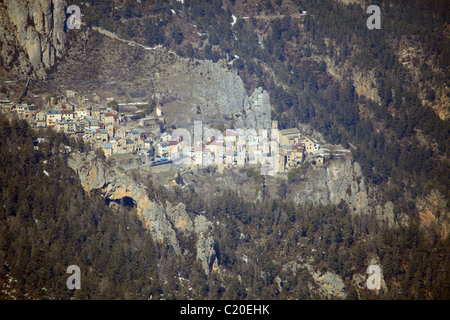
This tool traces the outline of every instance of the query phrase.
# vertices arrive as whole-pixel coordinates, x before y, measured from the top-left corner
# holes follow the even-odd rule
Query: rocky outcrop
[[[372,207],[370,202],[369,187],[366,185],[360,165],[349,156],[343,159],[338,159],[331,161],[325,166],[313,167],[306,171],[303,181],[301,181],[298,189],[294,194],[294,201],[298,204],[304,204],[308,203],[319,204],[332,204],[337,205],[342,201],[346,202],[352,212],[358,214],[364,214]]]
[[[318,293],[327,299],[345,299],[347,295],[345,291],[346,288],[343,279],[336,274],[331,272],[327,272],[323,273],[314,271],[308,264],[307,266],[314,280],[318,286]]]
[[[64,0],[40,0],[36,1],[26,0],[5,0],[4,4],[0,4],[0,27],[3,31],[0,34],[0,42],[2,43],[0,55],[5,60],[1,63],[6,69],[14,74],[25,76],[31,73],[38,78],[43,78],[46,74],[46,70],[54,65],[56,59],[62,56],[65,46],[66,38],[64,28],[66,17],[65,9],[66,5]]]
[[[300,270],[307,270],[311,277],[311,281],[308,281],[307,285],[309,289],[317,294],[324,299],[346,299],[347,295],[346,290],[347,289],[343,279],[338,275],[334,273],[329,271],[323,272],[317,269],[312,265],[308,262],[305,262],[303,258],[297,257],[297,260],[290,261],[283,265],[283,272],[298,274]]]
[[[415,204],[418,211],[421,224],[427,227],[434,225],[438,228],[438,232],[442,239],[446,238],[448,236],[450,223],[450,213],[447,206],[447,201],[440,191],[432,189],[429,194],[423,197],[418,198]]]
[[[244,106],[245,106],[243,114],[235,120],[235,128],[242,128],[267,129],[271,128],[271,107],[269,93],[262,88],[258,86],[253,92],[249,99],[249,104],[246,103],[247,99],[244,100]]]
[[[56,72],[51,74],[55,79],[56,90],[63,94],[69,89],[80,92],[87,97],[95,93],[100,97],[113,97],[121,103],[148,102],[154,98],[162,108],[167,126],[174,126],[191,130],[195,121],[202,121],[203,125],[209,128],[215,125],[224,124],[232,128],[270,129],[271,125],[271,106],[268,92],[258,87],[250,94],[246,91],[243,81],[235,70],[230,70],[226,65],[209,61],[181,57],[160,46],[149,48],[135,42],[122,39],[116,35],[100,28],[81,28],[76,37],[68,37],[67,53],[63,63],[59,64]],[[80,70],[83,70],[83,77],[80,77]],[[95,39],[95,43],[89,39]]]
[[[212,236],[210,236],[210,232],[213,231],[213,223],[205,218],[204,216],[195,216],[195,233],[197,236],[196,248],[197,252],[197,257],[202,263],[204,270],[211,270],[212,266],[216,261],[216,253],[214,249],[214,240]]]
[[[395,223],[394,209],[394,205],[392,201],[387,201],[384,205],[378,204],[377,204],[375,208],[377,215],[379,219],[387,222],[389,226],[393,226]]]
[[[268,93],[261,88],[256,88],[250,97],[246,93],[242,80],[235,71],[228,70],[220,65],[209,60],[204,61],[190,60],[178,58],[178,61],[159,73],[159,77],[155,81],[156,92],[159,92],[158,97],[164,104],[164,114],[167,122],[175,124],[177,128],[187,128],[193,125],[194,120],[200,120],[206,125],[211,124],[226,123],[235,128],[269,129],[271,125],[271,107]]]
[[[178,232],[187,237],[194,237],[196,240],[197,257],[201,262],[207,275],[208,275],[216,257],[214,249],[214,240],[210,234],[214,225],[203,216],[196,216],[194,221],[186,211],[184,204],[180,203],[176,205],[167,202],[163,203],[156,202],[149,199],[145,186],[135,181],[118,168],[106,165],[102,160],[97,159],[93,152],[87,155],[73,152],[68,161],[69,165],[77,174],[85,191],[89,193],[93,190],[101,190],[104,196],[110,200],[116,200],[128,198],[132,199],[136,206],[138,215],[144,225],[152,234],[155,240],[162,242],[165,241],[174,248],[176,253],[181,254],[183,248],[181,246],[178,239]]]
[[[349,77],[351,80],[355,89],[355,93],[360,96],[377,103],[380,103],[381,100],[379,94],[375,76],[374,71],[372,70],[364,72],[357,70],[347,61],[343,62],[343,65],[336,65],[332,59],[327,56],[324,60],[327,66],[327,72],[333,76],[336,80],[340,81],[344,81]],[[347,70],[351,70],[351,72],[347,72]]]

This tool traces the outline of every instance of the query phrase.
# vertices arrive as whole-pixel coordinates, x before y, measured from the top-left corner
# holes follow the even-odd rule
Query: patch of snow
[[[233,27],[234,25],[235,24],[237,20],[236,16],[232,15],[233,22],[231,24]]]
[[[162,47],[161,45],[157,45],[154,47],[148,47],[142,46],[145,48],[143,49],[149,50],[153,50],[158,49]]]

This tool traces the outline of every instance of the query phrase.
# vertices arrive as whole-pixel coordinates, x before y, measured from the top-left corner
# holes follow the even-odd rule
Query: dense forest
[[[0,197],[2,205],[0,219],[0,256],[3,262],[0,269],[1,299],[7,299],[243,299],[316,299],[321,298],[312,284],[311,275],[306,269],[293,270],[282,266],[289,261],[306,261],[316,270],[334,272],[345,280],[347,299],[450,299],[450,281],[448,274],[450,251],[449,239],[440,239],[433,228],[423,229],[415,222],[406,227],[390,228],[372,216],[352,216],[345,204],[334,206],[297,206],[287,201],[268,200],[254,203],[244,199],[231,190],[214,198],[211,203],[205,203],[194,190],[166,189],[151,180],[147,181],[148,196],[154,201],[159,198],[175,203],[183,202],[191,215],[204,214],[210,219],[221,223],[214,231],[215,246],[220,270],[207,277],[194,255],[177,256],[171,248],[163,243],[155,242],[139,220],[132,205],[110,206],[99,193],[85,194],[75,173],[67,165],[68,147],[74,152],[96,152],[99,161],[105,161],[102,153],[91,149],[80,140],[70,139],[52,129],[32,130],[25,121],[11,120],[0,114],[0,133],[3,138],[0,142]],[[352,278],[357,274],[364,274],[372,256],[377,256],[382,267],[387,290],[376,293],[364,288],[357,288]],[[82,290],[69,290],[66,286],[68,265],[78,265],[82,272]],[[194,244],[186,242],[184,246],[195,252]]]

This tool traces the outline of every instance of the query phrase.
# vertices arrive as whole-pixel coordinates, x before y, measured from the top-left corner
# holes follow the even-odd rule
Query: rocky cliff
[[[440,237],[445,238],[448,236],[450,224],[450,212],[447,204],[447,200],[445,196],[440,192],[436,189],[432,189],[427,195],[422,197],[418,198],[415,204],[417,211],[418,211],[421,224],[427,227],[433,226],[437,226],[438,233]]]
[[[137,213],[144,225],[152,234],[155,240],[161,242],[165,241],[172,246],[174,250],[177,254],[181,254],[183,248],[179,241],[178,233],[186,237],[194,239],[197,258],[201,262],[206,274],[209,274],[216,257],[214,249],[214,241],[209,231],[213,229],[213,224],[203,216],[197,216],[193,219],[187,214],[184,204],[180,203],[175,206],[168,202],[155,202],[150,200],[145,187],[128,176],[120,169],[116,167],[109,166],[97,158],[92,152],[87,155],[73,152],[68,162],[69,166],[76,172],[86,193],[90,193],[93,190],[101,190],[104,197],[110,200],[118,200],[128,198],[133,200],[137,209]]]
[[[0,41],[2,45],[0,48],[1,66],[12,75],[18,75],[20,79],[22,77],[32,76],[38,78],[44,78],[46,75],[46,70],[54,65],[57,58],[61,58],[64,51],[66,39],[64,27],[66,19],[66,5],[64,0],[40,0],[36,1],[26,0],[7,0],[0,4],[0,27],[2,31],[0,34]]]
[[[317,166],[311,165],[304,173],[300,182],[298,182],[291,192],[294,202],[300,205],[308,203],[337,205],[343,202],[347,204],[351,212],[357,215],[375,213],[378,220],[387,222],[391,226],[408,225],[411,215],[400,202],[393,202],[379,197],[380,191],[377,186],[366,184],[360,164],[354,160],[349,153],[345,158],[328,161],[325,166]],[[444,196],[436,189],[431,189],[425,196],[415,199],[415,210],[417,211],[420,223],[424,227],[431,227],[436,228],[438,236],[445,238],[448,234],[450,222],[449,210]]]
[[[183,128],[193,125],[193,120],[200,120],[205,124],[227,123],[233,128],[242,128],[269,129],[271,125],[271,107],[268,93],[261,88],[256,88],[250,97],[246,93],[242,80],[236,72],[228,70],[222,66],[211,61],[198,61],[178,58],[178,63],[174,63],[168,66],[162,72],[158,73],[158,77],[155,81],[156,92],[159,92],[158,97],[164,103],[164,113],[167,121]]]
[[[383,201],[377,197],[378,191],[366,183],[360,164],[354,160],[351,154],[347,154],[344,158],[327,161],[324,166],[318,165],[310,165],[308,169],[302,174],[301,181],[296,183],[295,187],[291,187],[291,196],[294,202],[299,205],[310,203],[315,205],[320,204],[325,204],[338,205],[341,203],[345,203],[353,214],[361,215],[375,213],[378,220],[387,222],[391,226],[401,223],[407,223],[408,217],[403,213],[396,217],[394,215],[394,209],[396,205],[390,201]]]
[[[180,57],[162,46],[150,48],[136,42],[123,39],[112,33],[99,28],[89,29],[82,27],[82,30],[72,30],[67,33],[68,42],[64,63],[59,64],[49,76],[55,80],[42,86],[44,90],[64,94],[69,89],[77,92],[90,99],[94,94],[106,104],[106,98],[113,98],[120,103],[149,102],[154,98],[161,107],[168,127],[174,125],[178,128],[187,128],[193,125],[195,119],[201,121],[206,126],[223,123],[230,127],[243,128],[269,129],[271,124],[271,106],[268,93],[260,87],[249,94],[246,90],[242,80],[235,70],[230,70],[224,62],[214,63],[208,60],[200,60]]]
[[[347,203],[351,211],[357,214],[363,214],[368,212],[372,206],[369,186],[366,185],[360,165],[356,162],[352,160],[351,155],[343,159],[338,159],[328,162],[326,166],[317,166],[311,165],[309,170],[305,172],[303,181],[299,183],[298,189],[293,192],[294,200],[297,204],[305,204],[309,202],[315,204],[331,204],[336,205],[343,201]]]

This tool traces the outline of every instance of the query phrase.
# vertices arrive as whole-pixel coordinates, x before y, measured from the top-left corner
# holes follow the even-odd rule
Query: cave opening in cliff
[[[114,199],[106,198],[105,200],[107,205],[110,206],[111,204],[115,204],[120,205],[128,209],[130,209],[136,207],[136,204],[132,197],[125,196],[125,197],[118,199]]]

